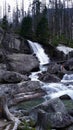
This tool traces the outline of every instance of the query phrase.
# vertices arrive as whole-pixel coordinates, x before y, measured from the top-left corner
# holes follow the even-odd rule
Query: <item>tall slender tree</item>
[[[48,20],[46,16],[47,10],[45,6],[45,9],[43,11],[42,17],[37,26],[36,32],[36,36],[39,42],[44,43],[48,43],[49,37],[49,31],[48,24]]]
[[[21,28],[20,35],[27,39],[31,39],[32,37],[32,33],[33,35],[32,30],[32,19],[29,15],[25,17],[24,17],[21,23]]]

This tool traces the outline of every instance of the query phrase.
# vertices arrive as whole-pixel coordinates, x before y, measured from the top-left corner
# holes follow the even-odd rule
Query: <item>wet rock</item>
[[[58,76],[58,77],[62,79],[64,74],[67,73],[67,72],[63,66],[59,64],[55,63],[49,63],[47,72],[51,73],[49,74],[54,74]]]
[[[61,51],[60,51],[55,47],[51,44],[48,43],[46,46],[45,44],[43,45],[46,52],[50,57],[51,59],[57,61],[61,61],[66,59],[66,55]]]
[[[53,63],[49,63],[48,68],[48,70],[47,71],[42,73],[43,74],[39,74],[39,79],[45,82],[58,82],[62,79],[64,74],[67,73],[67,72],[62,65],[58,64],[54,62]]]
[[[59,79],[56,75],[48,73],[48,72],[40,74],[39,75],[39,79],[44,82],[48,83],[55,82],[60,82],[60,77]]]
[[[21,40],[20,48],[20,52],[23,53],[28,54],[32,54],[32,53],[31,49],[27,40],[21,38],[20,40]]]
[[[69,71],[69,70],[72,71],[73,69],[73,58],[69,59],[63,64],[63,65],[65,69]]]
[[[71,97],[68,95],[66,94],[59,97],[61,98],[59,99],[64,100],[71,100]]]
[[[10,63],[10,68],[8,68],[8,70],[12,70],[11,69],[16,72],[22,73],[23,74],[28,73],[34,70],[38,70],[39,66],[39,62],[37,58],[32,55],[20,54],[15,54],[15,53],[11,55],[8,55],[9,65]]]
[[[68,59],[71,59],[73,56],[73,51],[70,51],[68,54]]]
[[[7,71],[3,70],[0,69],[0,83],[4,83],[2,84],[9,83],[18,83],[22,81],[26,81],[30,79],[25,75],[22,75],[18,73],[14,72]]]

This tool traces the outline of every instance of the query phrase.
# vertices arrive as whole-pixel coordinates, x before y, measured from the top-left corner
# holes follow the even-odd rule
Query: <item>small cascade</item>
[[[65,94],[69,95],[73,100],[73,85],[71,84],[64,84],[60,82],[61,83],[48,83],[43,85],[43,88],[46,90],[47,94],[45,97],[45,99],[53,98],[60,97],[60,96]]]
[[[40,71],[37,72],[33,72],[30,76],[31,80],[33,81],[35,81],[33,80],[38,81],[42,84],[42,87],[45,91],[46,89],[47,95],[46,94],[45,99],[53,98],[58,97],[62,95],[67,94],[73,99],[73,74],[67,75],[69,74],[65,74],[62,80],[60,81],[62,82],[56,83],[46,83],[39,81],[38,77],[39,77],[38,74],[40,74],[42,71],[47,70],[47,66],[44,66],[50,62],[50,58],[45,54],[44,50],[41,45],[35,42],[30,41],[28,40],[30,46],[34,53],[37,57],[40,63]]]
[[[44,65],[48,64],[50,60],[48,56],[46,55],[48,54],[45,54],[44,50],[41,45],[35,42],[29,41],[28,39],[29,44],[32,49],[34,53],[37,57],[40,63],[40,65]]]
[[[70,75],[66,74],[62,77],[64,78],[60,81],[63,83],[68,83],[73,84],[73,74],[68,74]]]

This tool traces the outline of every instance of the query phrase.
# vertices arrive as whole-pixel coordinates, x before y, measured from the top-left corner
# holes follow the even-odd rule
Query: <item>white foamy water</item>
[[[72,51],[73,51],[73,48],[68,47],[60,44],[61,45],[57,46],[57,48],[59,51],[63,51],[66,55],[67,54]]]
[[[32,72],[30,76],[28,77],[31,78],[31,81],[39,81],[38,76],[39,78],[38,74],[42,72],[40,71],[36,72]]]
[[[62,77],[64,78],[60,81],[63,83],[71,83],[69,84],[73,83],[73,74],[68,74],[70,75],[66,74]]]
[[[73,100],[73,85],[70,84],[68,85],[61,83],[47,83],[49,84],[44,84],[43,88],[46,90],[47,94],[45,97],[45,98],[49,98],[47,97],[52,98],[59,97],[65,94],[69,95]]]
[[[45,54],[43,47],[39,44],[35,42],[29,41],[28,39],[29,44],[31,47],[34,53],[34,55],[35,53],[40,63],[40,65],[48,64],[50,60],[48,56],[46,55],[48,54]]]

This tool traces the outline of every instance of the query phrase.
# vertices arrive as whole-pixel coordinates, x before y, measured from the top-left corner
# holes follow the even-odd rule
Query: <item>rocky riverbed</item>
[[[44,71],[40,71],[40,62],[29,45],[29,44],[28,40],[25,40],[16,35],[7,33],[4,39],[3,34],[3,30],[1,30],[0,33],[0,120],[0,130],[22,130],[26,129],[35,130],[48,130],[52,129],[59,130],[57,129],[66,130],[72,130],[73,128],[73,107],[72,100],[70,96],[66,94],[66,95],[55,98],[49,98],[46,102],[45,99],[46,94],[47,96],[47,92],[46,90],[43,86],[43,84],[48,83],[57,83],[66,84],[65,87],[68,87],[70,83],[65,83],[61,82],[65,74],[70,75],[72,74],[73,68],[73,61],[72,56],[70,59],[71,53],[70,51],[70,55],[68,60],[68,56],[58,50],[49,44],[48,47],[49,48],[45,47],[46,51],[51,57],[50,56],[50,61],[47,65],[47,69],[44,69]],[[29,75],[33,72],[38,72],[37,74],[38,80],[35,81],[31,80],[31,76]],[[67,109],[66,103],[69,107],[71,101],[71,107]],[[49,96],[51,92],[49,88]],[[26,110],[25,108],[26,103],[27,104]],[[73,88],[70,86],[71,87],[70,91]],[[34,104],[33,102],[38,102]],[[72,81],[71,85],[73,86]],[[51,90],[53,89],[50,86]],[[32,107],[30,107],[30,104],[31,104]]]

